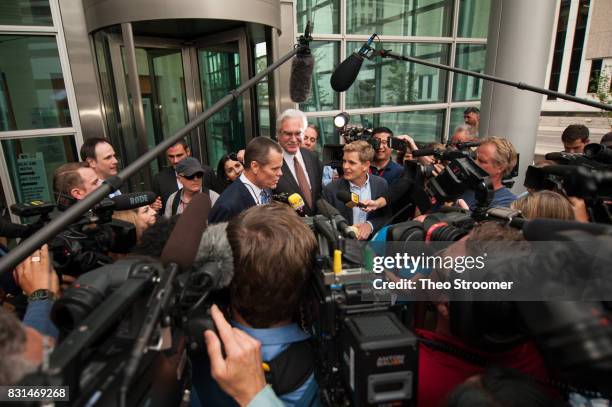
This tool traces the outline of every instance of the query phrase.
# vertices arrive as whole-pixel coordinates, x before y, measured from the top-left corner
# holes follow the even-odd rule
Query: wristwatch
[[[41,300],[48,300],[46,299],[52,300],[55,298],[54,293],[47,289],[38,289],[31,293],[28,297],[28,303]]]

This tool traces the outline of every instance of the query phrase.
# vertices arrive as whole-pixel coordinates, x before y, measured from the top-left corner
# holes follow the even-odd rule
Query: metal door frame
[[[198,49],[210,47],[223,48],[223,44],[237,41],[240,60],[240,82],[243,83],[250,78],[250,62],[247,35],[244,28],[225,31],[217,34],[209,35],[188,41],[159,37],[133,37],[133,48],[125,51],[135,53],[136,48],[176,49],[181,51],[186,97],[188,121],[192,120],[206,109],[206,105],[203,99],[200,84],[198,57]],[[127,89],[137,89],[141,95],[140,82],[131,83],[132,78],[125,79],[121,49],[125,42],[121,35],[117,34],[111,36],[109,40],[112,67],[121,122],[125,130],[122,134],[132,134],[137,127],[133,120],[144,122],[144,109],[135,109],[132,117]],[[253,137],[252,94],[248,93],[242,97],[242,103],[245,131],[245,143]],[[203,125],[196,128],[197,151],[193,152],[202,162],[211,165],[216,163],[208,163],[208,155],[205,130]],[[137,138],[147,135],[136,134]],[[138,143],[137,151],[142,150]],[[231,50],[236,51],[232,46]]]

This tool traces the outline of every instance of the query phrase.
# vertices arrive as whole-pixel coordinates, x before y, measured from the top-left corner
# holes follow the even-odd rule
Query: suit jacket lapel
[[[283,175],[284,177],[286,173],[286,178],[291,185],[293,189],[299,191],[299,185],[296,180],[291,171],[286,161],[283,158],[283,164],[282,169]]]
[[[342,206],[341,214],[347,219],[348,223],[352,225],[353,223],[353,211],[341,202],[335,197],[334,197]],[[350,185],[348,181],[344,179],[343,178],[339,186],[339,191],[348,191],[350,194]]]

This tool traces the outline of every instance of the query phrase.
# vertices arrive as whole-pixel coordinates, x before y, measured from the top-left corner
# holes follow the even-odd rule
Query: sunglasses
[[[180,174],[181,176],[182,177],[188,180],[190,180],[199,179],[203,177],[203,173],[201,171],[190,176],[188,176]]]

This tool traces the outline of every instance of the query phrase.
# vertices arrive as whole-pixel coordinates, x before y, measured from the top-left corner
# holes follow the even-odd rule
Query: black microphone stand
[[[612,105],[597,102],[538,87],[521,82],[515,82],[489,75],[475,72],[459,68],[452,67],[445,65],[431,62],[412,57],[401,55],[389,50],[376,50],[366,57],[370,60],[376,56],[420,64],[444,70],[475,77],[481,79],[514,87],[524,90],[528,90],[534,92],[590,106],[604,110],[612,111]]]
[[[125,181],[147,165],[158,156],[162,155],[169,148],[185,137],[193,130],[263,79],[297,54],[309,52],[309,43],[312,39],[310,32],[310,23],[309,21],[305,34],[300,37],[295,47],[289,52],[274,62],[264,70],[219,100],[208,109],[200,114],[172,136],[162,142],[134,161],[115,176],[104,181],[102,185],[62,213],[56,218],[18,245],[5,256],[0,259],[0,273],[11,270],[32,253],[61,232],[68,226],[76,221],[84,213],[111,193],[119,189]]]

